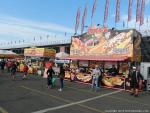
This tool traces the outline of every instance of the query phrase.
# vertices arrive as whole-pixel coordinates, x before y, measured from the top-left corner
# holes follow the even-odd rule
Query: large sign
[[[56,53],[56,50],[52,49],[40,48],[26,48],[24,51],[24,56],[32,56],[45,57],[55,57]]]
[[[103,29],[105,30],[96,30],[96,32],[91,33],[91,31],[89,31],[86,33],[82,35],[77,36],[73,36],[72,39],[72,43],[70,52],[71,56],[75,56],[90,55],[119,55],[129,57],[133,57],[133,36],[135,31],[133,30],[126,30],[122,31],[112,30],[107,30]],[[140,43],[140,40],[136,42]],[[136,47],[139,46],[138,44]]]

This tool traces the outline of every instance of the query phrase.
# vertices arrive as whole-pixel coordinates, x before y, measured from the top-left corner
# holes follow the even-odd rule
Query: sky
[[[95,0],[0,0],[0,42],[1,46],[8,46],[11,41],[14,45],[18,43],[21,44],[30,43],[34,42],[34,38],[36,42],[41,42],[54,41],[52,42],[61,41],[65,41],[70,40],[72,35],[74,35],[75,31],[74,29],[75,27],[75,22],[77,11],[77,10],[80,6],[81,12],[80,23],[78,31],[78,34],[82,33],[81,32],[81,20],[86,2],[88,5],[87,9],[88,7],[87,16],[85,22],[86,27],[91,25],[91,18],[92,8],[94,1]],[[118,21],[115,27],[115,15],[116,0],[110,0],[109,10],[108,17],[108,28],[116,27],[118,29],[122,29],[123,27],[123,21],[127,21],[128,7],[128,0],[121,0],[120,15],[121,18],[119,23]],[[93,19],[93,24],[97,25],[98,24],[103,25],[104,12],[105,6],[105,0],[97,0],[97,4]],[[145,22],[143,26],[141,26],[141,31],[150,27],[149,25],[150,21],[147,23],[147,18],[150,20],[150,0],[146,0],[145,13],[144,12],[145,18]],[[133,0],[132,15],[132,20],[128,23],[128,28],[135,28],[136,25],[137,30],[138,28],[138,23],[135,25],[136,4],[136,0]],[[83,31],[86,32],[86,29]]]

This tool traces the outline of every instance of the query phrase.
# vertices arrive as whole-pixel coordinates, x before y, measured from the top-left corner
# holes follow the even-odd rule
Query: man
[[[97,91],[99,87],[97,86],[101,84],[97,83],[99,82],[99,77],[101,74],[101,72],[98,66],[96,64],[94,71],[93,69],[92,76],[93,76],[92,79],[92,90],[93,90]]]
[[[131,73],[129,75],[130,84],[131,90],[131,95],[135,95],[133,96],[138,97],[139,81],[142,80],[143,80],[143,78],[141,74],[139,73],[141,72],[136,71],[136,67],[133,67],[133,69]]]

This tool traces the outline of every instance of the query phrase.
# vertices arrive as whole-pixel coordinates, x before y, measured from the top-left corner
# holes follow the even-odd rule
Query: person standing
[[[92,80],[92,90],[98,91],[97,90],[99,89],[98,85],[99,85],[98,81],[99,83],[99,77],[101,74],[100,70],[98,66],[95,66],[95,68],[92,73],[92,77],[93,75]]]
[[[52,66],[50,66],[47,71],[47,85],[49,89],[52,88],[52,82],[53,74],[55,74],[54,69],[53,71]]]
[[[27,64],[25,64],[24,67],[24,72],[23,79],[26,79],[27,77],[28,69],[29,69]]]
[[[130,84],[131,90],[131,95],[135,95],[133,96],[138,97],[139,93],[139,89],[138,91],[139,87],[139,81],[144,79],[143,78],[143,76],[139,73],[141,72],[136,71],[136,67],[133,67],[133,69],[131,73],[129,75]]]
[[[58,89],[58,91],[62,91],[62,90],[64,86],[64,82],[65,74],[65,70],[63,66],[60,66],[60,71],[59,75],[60,83],[60,89]]]
[[[17,66],[15,62],[12,64],[11,71],[11,75],[13,80],[15,80],[15,75],[17,68]]]

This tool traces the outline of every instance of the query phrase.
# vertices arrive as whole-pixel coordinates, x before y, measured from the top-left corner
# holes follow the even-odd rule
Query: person
[[[110,72],[112,76],[116,76],[117,74],[117,70],[115,66],[116,65],[112,65],[112,67],[110,71]]]
[[[104,65],[100,65],[99,69],[100,71],[100,75],[98,79],[98,87],[100,87],[102,82],[102,80],[104,73]]]
[[[65,70],[63,66],[60,66],[60,71],[59,75],[60,83],[60,87],[59,91],[63,91],[62,90],[64,86],[64,82],[65,74]]]
[[[52,82],[53,74],[55,74],[54,69],[53,71],[52,66],[50,66],[47,71],[47,83],[48,89],[52,88]]]
[[[5,61],[3,59],[1,62],[1,68],[2,74],[4,71],[5,65]]]
[[[101,73],[97,65],[96,64],[94,71],[93,69],[92,76],[93,76],[92,79],[92,90],[98,91],[97,90],[99,89],[98,84],[99,77],[101,74]]]
[[[10,74],[10,69],[12,65],[12,62],[10,61],[9,60],[6,64],[8,74],[9,72]]]
[[[138,93],[139,85],[139,81],[142,80],[143,80],[143,76],[141,75],[139,71],[136,71],[136,67],[133,66],[132,70],[133,69],[131,73],[129,75],[130,84],[131,90],[131,95],[135,95],[133,96],[138,97],[139,91]]]
[[[15,74],[17,69],[17,65],[14,63],[13,62],[11,69],[11,75],[13,80],[15,80]]]
[[[26,63],[24,66],[23,72],[24,71],[23,79],[26,79],[27,77],[28,69],[29,69]]]

